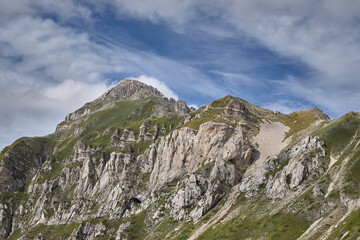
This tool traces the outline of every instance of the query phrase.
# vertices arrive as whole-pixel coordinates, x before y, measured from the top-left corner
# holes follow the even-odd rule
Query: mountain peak
[[[130,79],[126,79],[121,81],[114,87],[108,90],[98,98],[91,102],[84,104],[84,106],[72,113],[68,114],[65,118],[65,122],[72,121],[77,119],[92,112],[96,109],[113,102],[122,101],[136,100],[141,99],[152,97],[156,97],[160,99],[167,110],[181,114],[185,114],[191,111],[186,104],[184,100],[180,100],[176,101],[172,98],[168,99],[157,89],[151,86],[137,80]]]
[[[19,139],[0,153],[0,218],[4,224],[0,224],[0,238],[39,239],[46,235],[48,239],[78,239],[85,235],[87,239],[107,237],[114,239],[161,239],[164,235],[169,239],[187,238],[218,239],[226,232],[228,238],[237,239],[243,232],[240,224],[246,227],[246,238],[258,239],[260,235],[267,239],[282,235],[284,239],[317,238],[335,239],[343,231],[354,240],[358,235],[358,226],[352,234],[353,218],[359,211],[359,187],[360,144],[359,137],[360,115],[352,111],[336,121],[323,122],[329,118],[318,108],[284,114],[259,107],[239,98],[228,95],[209,104],[191,113],[184,100],[175,100],[164,97],[157,89],[135,80],[123,80],[116,86],[70,115],[65,122],[58,125],[57,132],[48,136]],[[229,215],[226,224],[209,225]],[[296,228],[285,226],[286,222],[300,222]],[[134,231],[142,226],[146,226],[145,231]],[[252,216],[258,216],[254,225]],[[328,228],[319,228],[328,224]]]
[[[93,102],[96,104],[101,101],[104,104],[116,101],[123,100],[134,100],[138,99],[145,98],[152,96],[165,97],[160,91],[153,87],[137,80],[130,79],[126,79],[119,82],[116,86],[112,88],[107,91],[97,99]]]

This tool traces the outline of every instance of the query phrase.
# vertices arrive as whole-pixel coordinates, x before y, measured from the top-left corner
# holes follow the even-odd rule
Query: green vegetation
[[[240,98],[234,97],[230,95],[228,95],[224,97],[214,101],[209,104],[213,107],[219,108],[223,108],[227,106],[229,104],[231,100],[235,100],[240,103],[248,105],[253,105]],[[254,104],[253,106],[255,106]]]
[[[281,162],[281,159],[277,158],[272,161],[275,161],[275,165],[279,167],[267,172],[266,174],[266,178],[270,178],[268,177],[272,176],[274,177],[276,173],[282,170],[283,170],[284,167],[287,166],[290,160],[290,158],[286,159],[285,161]]]
[[[34,239],[37,235],[41,234],[42,236],[46,236],[46,239],[52,240],[67,239],[75,229],[79,227],[81,225],[78,223],[71,223],[73,224],[65,225],[49,225],[39,224],[30,230],[22,234],[21,233],[19,229],[15,230],[14,234],[11,235],[9,239],[18,239],[21,235],[25,239]]]
[[[69,168],[74,168],[81,167],[83,162],[81,161],[76,161],[68,165]]]
[[[11,235],[8,239],[7,237],[7,240],[15,240],[20,238],[21,236],[21,230],[20,229],[16,229]]]
[[[229,95],[226,96],[220,99],[216,100],[209,104],[213,107],[215,107],[218,108],[216,107],[222,108],[226,107],[232,99],[234,99],[236,98]]]
[[[325,141],[326,145],[330,148],[332,154],[335,156],[341,153],[350,142],[353,136],[355,135],[356,131],[360,131],[360,116],[358,113],[350,112],[342,117],[333,121],[328,125],[314,132],[313,131],[313,135],[317,135],[321,137]]]
[[[59,159],[67,159],[73,152],[74,147],[77,141],[81,140],[83,144],[88,145],[106,147],[110,140],[110,138],[115,129],[124,129],[134,125],[134,122],[139,122],[137,126],[140,126],[143,120],[151,116],[153,107],[156,103],[156,98],[148,98],[142,99],[116,102],[104,108],[94,112],[86,118],[82,119],[75,123],[73,128],[83,129],[78,134],[72,135],[73,129],[70,129],[60,133],[58,137],[63,139],[58,146],[58,150],[55,152],[54,156]],[[138,132],[140,130],[134,128],[133,130]],[[108,129],[107,134],[103,133]]]
[[[61,172],[64,166],[61,163],[57,162],[52,162],[51,165],[52,169],[51,171],[47,171],[41,175],[41,176],[38,181],[38,183],[42,184],[43,183],[47,180],[52,180],[56,178]]]
[[[229,95],[226,96],[220,99],[216,100],[209,104],[212,107],[216,109],[209,109],[205,111],[203,110],[205,109],[198,109],[198,110],[191,113],[190,114],[192,118],[193,119],[189,122],[183,125],[182,127],[188,127],[193,129],[198,130],[200,125],[206,122],[211,121],[216,122],[223,123],[234,126],[235,128],[235,125],[233,124],[221,117],[223,115],[222,112],[221,108],[223,108],[227,106],[231,100],[236,99],[238,98],[236,98]],[[201,114],[201,117],[197,118],[194,117],[198,114]],[[244,100],[238,99],[240,102]]]
[[[148,238],[151,239],[165,239],[165,236],[169,233],[173,232],[176,227],[177,227],[179,223],[180,222],[171,218],[167,218],[162,221],[154,228],[154,232],[150,233]]]
[[[286,175],[286,183],[289,184],[291,183],[292,176],[291,172],[290,174]]]
[[[153,121],[154,125],[163,123],[165,126],[167,133],[168,133],[174,130],[184,118],[185,117],[177,114],[170,113],[170,114],[165,115]]]
[[[331,234],[328,239],[357,239],[360,235],[360,209],[353,211],[343,222],[341,225],[340,223],[337,228],[334,228]],[[345,238],[342,238],[347,231],[348,233]]]
[[[252,214],[245,216],[235,218],[223,224],[220,224],[213,229],[209,229],[202,234],[198,239],[261,239],[261,238],[268,239],[285,239],[283,240],[291,239],[295,239],[301,235],[306,230],[310,223],[304,218],[296,214],[280,213],[270,216],[268,215],[258,219],[257,213],[253,212]]]
[[[145,98],[147,99],[142,99],[127,101],[122,101],[116,102],[110,107],[103,109],[90,115],[88,119],[81,123],[81,127],[87,127],[82,133],[85,137],[95,133],[96,135],[104,132],[109,127],[114,129],[118,128],[122,129],[127,127],[131,125],[135,122],[143,120],[148,118],[151,116],[153,107],[157,102],[157,100],[153,98]],[[130,129],[133,130],[139,131],[138,127],[137,129]],[[91,145],[91,140],[89,140],[89,145]]]
[[[58,150],[54,153],[54,157],[61,160],[61,159],[65,159],[71,156],[72,152],[73,154],[74,147],[78,139],[77,137],[73,137],[69,139],[66,139],[62,140],[58,146]]]
[[[322,114],[319,109],[315,108],[313,108],[314,109],[300,111],[292,113],[285,115],[280,115],[280,120],[282,120],[286,126],[287,126],[291,129],[286,133],[286,138],[287,138],[307,128],[313,123],[318,120],[319,120],[319,114]]]
[[[343,193],[354,197],[358,197],[360,194],[360,146],[358,146],[356,150],[354,150],[352,154],[349,158],[347,171],[345,177],[345,183],[343,187],[342,188]]]
[[[174,114],[170,114],[160,117],[156,117],[156,109],[153,107],[158,103],[159,99],[155,97],[149,97],[149,98],[134,100],[116,102],[102,108],[94,112],[88,116],[77,121],[71,129],[60,133],[58,137],[64,140],[58,145],[58,149],[53,155],[58,159],[65,159],[72,155],[75,144],[80,140],[82,144],[98,147],[102,148],[102,152],[108,153],[114,147],[108,146],[112,135],[116,129],[120,129],[120,134],[124,129],[128,129],[134,133],[137,138],[141,124],[146,120],[151,120],[154,125],[162,123],[168,133],[175,129],[179,124],[183,120],[184,116]],[[151,143],[151,141],[142,141],[128,145],[128,150],[124,151],[118,149],[116,150],[137,155],[142,154]],[[72,136],[73,128],[82,129],[76,134]],[[154,133],[154,129],[150,129],[149,132]]]
[[[125,232],[129,239],[144,239],[147,234],[146,229],[145,219],[146,221],[146,212],[145,210],[137,214],[130,216],[130,225],[125,231]]]
[[[72,122],[68,129],[55,134],[51,137],[35,138],[23,138],[16,141],[0,154],[0,160],[5,158],[4,152],[12,148],[22,153],[27,153],[30,148],[32,154],[39,155],[52,147],[56,147],[56,151],[48,159],[51,163],[51,170],[42,173],[38,179],[38,183],[43,183],[47,180],[53,180],[60,175],[65,165],[65,159],[72,155],[77,142],[101,149],[90,156],[108,161],[111,151],[130,153],[134,156],[127,165],[125,180],[132,183],[124,184],[133,192],[149,186],[143,183],[149,180],[149,174],[140,174],[142,165],[137,163],[135,157],[143,153],[153,141],[140,141],[127,144],[128,149],[123,149],[109,144],[114,131],[118,130],[121,134],[126,129],[132,130],[137,138],[141,124],[146,120],[151,120],[153,125],[159,124],[165,128],[165,132],[159,134],[170,134],[185,117],[175,114],[168,114],[159,118],[156,114],[156,109],[159,99],[154,97],[143,99],[117,102],[95,109],[91,114]],[[225,216],[215,225],[203,233],[198,239],[296,239],[307,229],[310,224],[306,217],[311,218],[311,214],[318,209],[322,201],[328,201],[314,195],[309,182],[305,183],[306,191],[299,196],[294,196],[295,202],[290,202],[287,207],[275,214],[270,214],[278,200],[256,197],[246,200],[244,192],[230,210],[239,215],[225,223],[221,223]],[[147,236],[151,239],[162,239],[168,236],[175,239],[187,239],[200,226],[216,214],[224,203],[229,193],[197,223],[184,221],[178,221],[168,217],[169,210],[165,206],[176,187],[170,187],[154,192],[158,200],[155,206],[149,206],[161,210],[161,217],[165,217],[164,221],[158,224],[155,229],[148,209],[121,220],[110,220],[108,216],[88,220],[82,223],[73,223],[68,225],[50,226],[41,224],[35,226],[31,229],[15,230],[10,239],[16,239],[22,236],[26,239],[32,239],[40,234],[47,239],[67,239],[72,232],[82,224],[89,222],[93,224],[101,223],[105,225],[104,235],[97,239],[111,239],[121,224],[130,221],[130,226],[123,232],[128,239],[143,239]],[[360,195],[360,147],[350,143],[354,138],[358,142],[360,136],[355,137],[355,133],[360,130],[360,119],[358,113],[350,113],[313,133],[322,137],[331,153],[349,156],[344,189],[334,189],[327,199],[334,200],[340,198],[340,193]],[[318,109],[296,112],[288,115],[276,114],[268,114],[242,100],[230,96],[211,102],[209,110],[200,109],[189,114],[193,117],[191,121],[182,126],[198,129],[201,124],[210,121],[219,122],[235,126],[231,121],[239,119],[229,116],[223,119],[224,109],[234,98],[251,109],[253,121],[248,122],[253,134],[261,118],[271,120],[282,121],[291,128],[285,137],[291,136],[307,128],[321,117]],[[63,190],[61,185],[53,189],[46,195],[48,201],[45,205],[45,218],[52,218],[61,203],[65,210],[69,210],[74,202],[86,204],[90,207],[89,213],[96,214],[100,208],[96,201],[83,197],[74,200],[74,191],[77,185],[75,184]],[[357,211],[348,217],[345,224],[335,231],[334,239],[346,231],[350,231],[350,237],[360,233],[360,211]],[[0,199],[8,198],[16,206],[28,200],[27,192],[5,193],[1,192]],[[275,163],[278,168],[267,173],[267,177],[273,176],[280,171],[289,163],[289,159],[277,159]],[[213,162],[200,168],[194,173],[208,176],[213,166]],[[82,161],[66,162],[66,167],[74,169],[82,166]],[[318,149],[306,155],[303,160],[310,159],[316,156]],[[287,174],[286,181],[289,185],[293,175]],[[148,133],[155,134],[153,126]],[[265,182],[259,191],[264,192]],[[113,176],[120,173],[112,172]],[[36,197],[32,195],[31,201]],[[199,113],[200,117],[194,118]]]
[[[9,164],[8,160],[6,160],[5,153],[9,151],[12,161],[21,161],[23,165],[27,167],[22,170],[25,171],[30,168],[37,168],[37,162],[35,159],[43,156],[45,151],[53,147],[53,142],[51,137],[24,137],[19,139],[14,142],[9,146],[5,147],[2,151],[0,155],[0,161],[3,161],[2,165],[8,166]]]
[[[149,147],[152,142],[153,141],[144,141],[142,140],[132,145],[132,148],[135,150],[131,153],[135,156],[137,156],[143,154],[145,150]]]
[[[222,118],[221,118],[219,109],[209,109],[209,110],[202,112],[200,118],[194,118],[189,122],[183,125],[182,127],[188,127],[193,129],[198,130],[200,125],[206,122],[212,121],[215,122],[223,123],[234,126],[236,125],[230,123],[230,122]]]
[[[357,150],[352,156],[349,162],[351,163],[349,171],[347,176],[346,176],[348,180],[352,179],[353,180],[360,181],[360,148],[357,149]]]
[[[360,193],[360,146],[356,144],[360,141],[360,113],[350,112],[342,117],[333,121],[326,126],[313,132],[313,135],[317,135],[321,137],[324,141],[327,147],[327,151],[334,156],[338,156],[338,160],[334,166],[339,166],[347,157],[348,159],[346,169],[345,182],[342,188],[342,192],[348,195],[354,196],[358,196]]]

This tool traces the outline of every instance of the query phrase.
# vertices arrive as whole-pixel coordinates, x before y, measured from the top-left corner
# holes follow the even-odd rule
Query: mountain
[[[54,133],[43,137],[21,138],[0,152],[0,239],[19,239],[357,239],[360,233],[360,113],[351,112],[338,119],[332,120],[318,108],[286,114],[261,108],[236,97],[226,96],[196,110],[188,107],[184,101],[165,98],[157,89],[134,80],[124,80],[100,97],[67,116],[57,127]]]

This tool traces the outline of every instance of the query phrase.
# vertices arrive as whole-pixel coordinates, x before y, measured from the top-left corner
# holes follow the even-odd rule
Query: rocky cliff
[[[0,238],[19,239],[329,239],[344,238],[355,239],[359,236],[360,178],[360,114],[352,112],[336,120],[331,120],[320,110],[316,108],[292,113],[287,115],[258,107],[236,97],[228,96],[213,102],[197,110],[190,109],[183,100],[167,99],[156,89],[134,80],[124,80],[98,98],[66,117],[64,122],[59,124],[55,133],[39,138],[21,138],[0,153]]]

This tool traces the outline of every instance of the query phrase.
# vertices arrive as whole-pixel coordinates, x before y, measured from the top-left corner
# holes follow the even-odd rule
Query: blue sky
[[[0,149],[19,137],[45,135],[54,131],[56,124],[63,120],[64,116],[97,97],[124,78],[135,78],[159,88],[166,96],[185,99],[188,104],[200,106],[229,94],[242,98],[257,105],[286,113],[318,106],[334,119],[350,111],[360,111],[360,23],[360,2],[356,0],[306,0],[302,1],[228,0],[217,1],[213,0],[157,0],[143,1],[105,0],[100,2],[94,0],[82,1],[14,0],[0,2]]]

